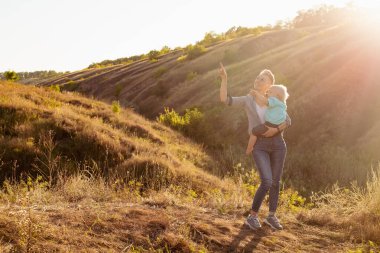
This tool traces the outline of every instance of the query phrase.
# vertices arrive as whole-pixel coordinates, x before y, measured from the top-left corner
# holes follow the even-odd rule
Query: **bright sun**
[[[376,22],[376,23],[380,22],[380,14],[379,16],[380,10],[380,2],[376,1],[360,0],[358,0],[353,2],[353,5],[359,8],[360,10],[360,14],[359,12],[360,17],[358,17],[368,21]]]
[[[376,1],[366,1],[354,1],[353,6],[357,7],[357,11],[355,16],[353,18],[359,26],[359,29],[367,36],[371,34],[373,41],[377,43],[380,39],[380,2]]]

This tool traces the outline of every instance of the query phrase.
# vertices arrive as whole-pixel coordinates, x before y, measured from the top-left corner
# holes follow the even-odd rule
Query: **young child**
[[[275,85],[271,86],[267,93],[268,98],[260,94],[255,91],[251,91],[257,96],[255,96],[258,101],[265,103],[268,107],[265,113],[265,126],[276,127],[285,121],[287,115],[286,110],[287,108],[286,101],[289,96],[287,89],[284,85],[278,84],[280,85]],[[251,153],[255,144],[257,140],[257,136],[252,133],[251,132],[246,152],[247,155]],[[261,130],[259,131],[254,131],[258,134],[262,134],[268,129],[265,127],[259,126]]]

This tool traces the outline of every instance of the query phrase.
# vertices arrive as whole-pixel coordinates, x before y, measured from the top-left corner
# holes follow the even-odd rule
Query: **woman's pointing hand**
[[[227,74],[225,69],[222,63],[220,61],[219,76],[223,79],[227,79]]]

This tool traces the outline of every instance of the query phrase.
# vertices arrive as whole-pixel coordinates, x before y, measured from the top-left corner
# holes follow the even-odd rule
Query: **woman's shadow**
[[[270,234],[268,228],[263,228],[255,230],[250,229],[246,224],[242,224],[239,232],[231,243],[229,247],[227,252],[253,252],[257,247],[262,238]],[[245,240],[246,237],[250,237],[251,235],[252,239],[245,245],[239,248],[239,246],[240,242]]]

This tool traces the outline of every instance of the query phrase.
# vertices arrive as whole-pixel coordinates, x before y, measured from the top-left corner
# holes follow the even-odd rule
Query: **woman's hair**
[[[288,99],[289,95],[287,91],[287,87],[281,84],[275,84],[277,85],[273,85],[272,88],[278,89],[281,100],[285,102]]]
[[[275,82],[275,78],[272,72],[268,69],[265,69],[261,71],[260,74],[261,76],[261,74],[265,75],[269,77],[272,83],[273,86]]]

